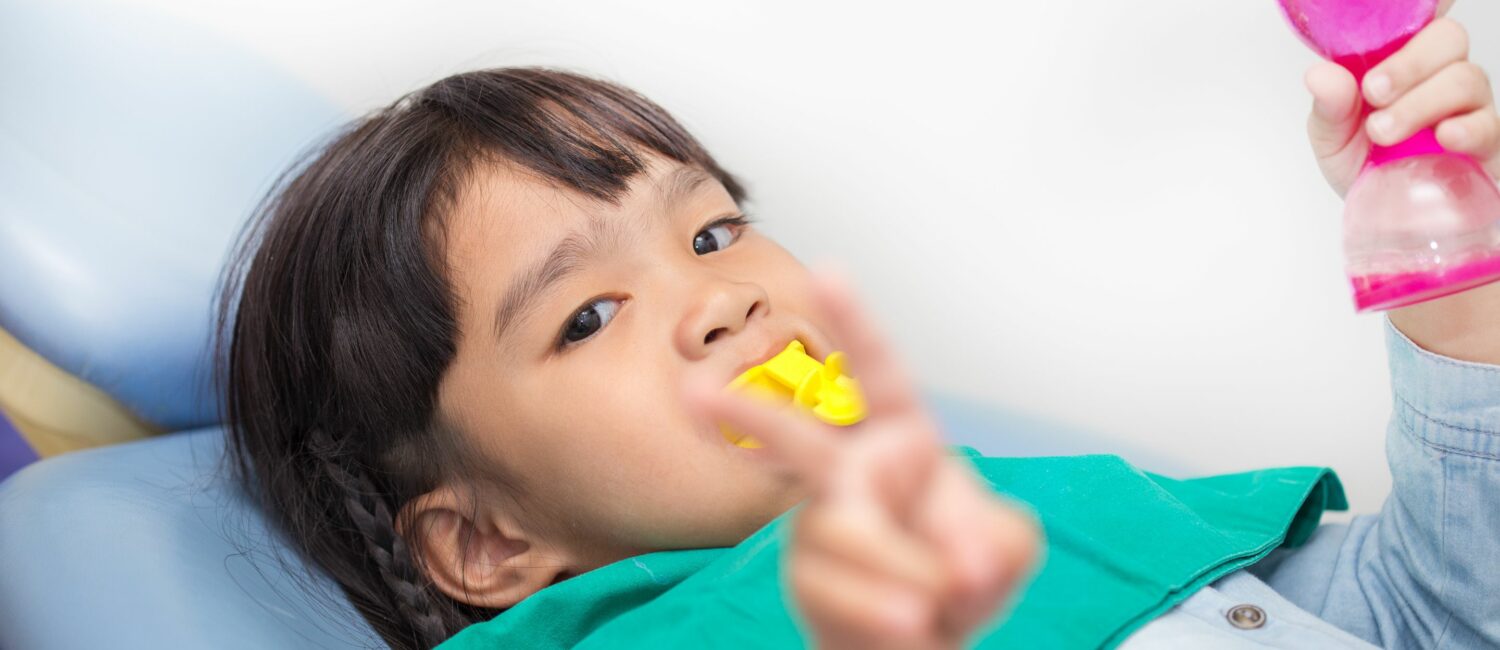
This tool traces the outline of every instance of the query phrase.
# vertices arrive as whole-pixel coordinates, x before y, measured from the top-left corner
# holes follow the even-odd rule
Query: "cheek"
[[[537,377],[528,398],[519,401],[525,410],[505,426],[526,425],[513,429],[518,460],[528,463],[521,471],[542,490],[553,491],[553,484],[568,483],[567,493],[580,500],[649,501],[662,499],[661,494],[692,495],[701,487],[692,484],[698,468],[714,461],[710,456],[723,454],[711,445],[700,424],[688,417],[677,395],[675,373],[660,359],[626,359],[638,346],[622,346],[622,350],[590,360],[589,366],[599,371],[568,373],[553,377]]]
[[[756,276],[773,299],[773,306],[810,323],[822,333],[829,331],[825,316],[814,295],[811,272],[789,253],[775,244],[769,244],[769,248],[760,264],[761,271]]]
[[[558,402],[546,417],[552,467],[548,475],[535,477],[550,494],[554,511],[565,514],[583,534],[598,540],[601,546],[639,551],[732,544],[792,504],[792,488],[786,480],[710,436],[711,428],[689,417],[676,396],[675,381],[668,364],[657,363],[633,374],[627,382],[596,375],[577,379],[570,390],[574,399],[571,403]],[[554,491],[553,484],[566,484],[565,488]]]
[[[847,343],[834,338],[835,330],[833,324],[815,293],[812,273],[787,254],[788,263],[775,267],[773,271],[760,278],[772,299],[773,311],[799,324],[805,331],[804,343],[808,346],[809,353],[817,355],[821,359],[833,352],[846,350]]]

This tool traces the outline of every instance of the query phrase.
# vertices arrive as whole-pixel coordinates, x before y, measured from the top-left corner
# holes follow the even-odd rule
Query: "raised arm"
[[[1313,613],[1377,645],[1392,648],[1500,648],[1500,518],[1500,282],[1391,312],[1387,336],[1393,408],[1385,445],[1394,486],[1380,513],[1321,527],[1303,548],[1280,551],[1251,569],[1285,596]],[[1438,138],[1446,148],[1471,154],[1493,174],[1500,173],[1500,117],[1496,116],[1492,91],[1483,71],[1466,60],[1468,37],[1457,23],[1440,19],[1371,72],[1361,90],[1342,68],[1321,66],[1309,71],[1307,82],[1317,99],[1309,130],[1319,162],[1334,189],[1343,192],[1362,163],[1371,139],[1383,144],[1399,141],[1417,130],[1437,123]],[[1357,108],[1360,91],[1378,109],[1365,120]],[[1383,73],[1386,83],[1371,83]]]

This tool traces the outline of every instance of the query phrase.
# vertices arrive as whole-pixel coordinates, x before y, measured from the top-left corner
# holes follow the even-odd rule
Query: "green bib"
[[[1252,564],[1280,545],[1298,546],[1313,532],[1323,511],[1347,508],[1341,484],[1329,468],[1282,468],[1180,481],[1141,471],[1115,456],[986,458],[965,449],[978,472],[999,493],[1032,508],[1046,532],[1046,554],[1038,573],[998,622],[976,637],[980,648],[1109,648],[1207,583]],[[472,625],[440,645],[439,649],[679,647],[710,648],[788,648],[806,645],[780,571],[793,509],[734,547],[658,552],[626,559],[549,586],[492,620]]]

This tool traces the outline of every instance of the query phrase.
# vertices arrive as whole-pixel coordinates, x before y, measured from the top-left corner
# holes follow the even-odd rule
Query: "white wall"
[[[1356,510],[1375,510],[1389,488],[1381,446],[1389,405],[1379,316],[1354,316],[1340,267],[1338,198],[1325,186],[1306,148],[1302,72],[1315,58],[1292,36],[1272,0],[1048,0],[1030,3],[607,2],[362,2],[120,0],[152,5],[250,43],[356,112],[447,74],[479,66],[537,63],[573,66],[629,84],[665,105],[698,134],[727,166],[749,180],[763,226],[804,259],[843,258],[926,382],[936,387],[1125,438],[1210,473],[1281,464],[1328,464],[1343,474]],[[1474,32],[1475,59],[1500,72],[1500,7],[1492,0],[1460,0],[1453,13]]]

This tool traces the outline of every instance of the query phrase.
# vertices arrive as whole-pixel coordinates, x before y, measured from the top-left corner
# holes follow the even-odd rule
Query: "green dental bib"
[[[1342,488],[1331,469],[1307,467],[1282,468],[1180,481],[1144,472],[1113,456],[986,458],[965,450],[980,475],[999,493],[1027,505],[1038,515],[1046,534],[1046,555],[1038,572],[997,625],[975,637],[980,648],[1109,648],[1207,583],[1252,564],[1280,545],[1298,546],[1313,532],[1323,511],[1347,508]],[[650,553],[626,559],[552,585],[489,621],[472,625],[440,645],[439,649],[680,647],[786,648],[806,645],[780,571],[793,510],[777,518],[735,547]]]

